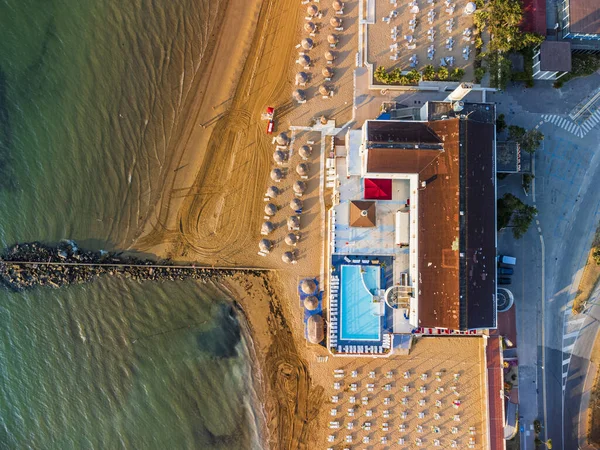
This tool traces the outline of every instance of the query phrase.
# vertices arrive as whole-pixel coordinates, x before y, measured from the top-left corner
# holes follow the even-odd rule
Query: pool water
[[[373,295],[374,291],[380,288],[380,266],[342,265],[340,281],[340,317],[341,327],[340,340],[379,340],[381,333],[381,317],[374,314]],[[362,268],[364,272],[360,273]]]

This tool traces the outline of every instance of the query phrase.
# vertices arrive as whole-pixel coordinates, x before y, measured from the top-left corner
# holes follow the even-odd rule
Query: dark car
[[[497,269],[498,275],[513,275],[514,271],[514,269],[509,267],[500,267]]]
[[[510,285],[511,283],[511,278],[509,277],[499,277],[498,280],[498,284],[503,285]]]

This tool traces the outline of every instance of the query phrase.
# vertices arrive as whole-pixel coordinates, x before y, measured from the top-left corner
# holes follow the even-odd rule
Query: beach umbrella
[[[291,200],[289,205],[292,210],[297,212],[301,210],[302,210],[303,205],[301,200],[297,198],[294,198]]]
[[[300,90],[295,90],[293,93],[293,97],[296,101],[301,102],[299,101],[304,101],[306,98],[304,91]]]
[[[311,5],[307,7],[307,14],[310,16],[315,16],[319,13],[318,8],[316,5]]]
[[[283,174],[281,170],[277,168],[273,168],[270,174],[271,179],[274,181],[278,181],[282,179],[283,178]]]
[[[296,245],[298,241],[298,237],[297,235],[293,233],[289,233],[285,238],[285,242],[287,245],[294,246]]]
[[[468,2],[465,8],[465,13],[468,14],[473,14],[476,10],[476,6],[474,2]]]
[[[286,133],[282,132],[277,136],[276,140],[279,145],[287,145],[289,141],[289,139]]]
[[[289,216],[287,220],[287,224],[289,228],[299,228],[300,224],[300,221],[298,216]]]
[[[272,216],[276,214],[277,210],[277,208],[275,204],[271,203],[267,203],[265,206],[264,210],[266,215]]]
[[[307,176],[309,171],[309,168],[307,164],[305,163],[301,163],[297,165],[296,169],[297,173],[301,176]]]
[[[267,197],[272,198],[276,198],[279,194],[279,189],[275,186],[270,186],[267,190]]]
[[[297,63],[303,66],[309,66],[311,62],[310,57],[307,55],[300,55]]]
[[[306,297],[304,301],[304,306],[307,310],[312,311],[316,310],[318,307],[318,302],[319,304],[317,297],[311,295],[311,296]]]
[[[304,193],[306,191],[307,187],[306,183],[303,181],[299,181],[301,180],[297,181],[293,184],[293,189],[295,193],[300,194]]]
[[[301,281],[300,286],[301,291],[305,294],[309,295],[313,295],[316,291],[317,287],[315,281],[311,279],[305,279]]]
[[[302,38],[301,44],[304,49],[309,50],[313,48],[314,44],[312,39],[310,38],[304,38],[303,40]]]
[[[307,339],[309,343],[314,344],[318,344],[322,342],[324,338],[324,322],[322,316],[319,314],[313,314],[308,318],[307,323]]]
[[[295,77],[297,85],[298,84],[305,84],[308,79],[308,75],[304,72],[298,72]]]
[[[311,155],[312,151],[311,147],[307,146],[308,145],[304,145],[300,147],[299,152],[300,156],[304,159],[308,159]]]
[[[275,227],[274,227],[273,223],[269,221],[265,221],[262,225],[261,229],[261,233],[264,234],[269,234],[273,232]]]
[[[295,259],[294,253],[289,251],[287,251],[283,253],[282,257],[282,261],[286,263],[291,263],[296,260]]]
[[[337,11],[341,11],[343,8],[343,3],[338,0],[335,0],[332,5],[334,10]]]
[[[338,37],[336,35],[330,34],[329,34],[327,38],[328,42],[331,44],[337,44],[339,41]]]
[[[325,52],[325,57],[327,61],[333,61],[335,58],[334,54],[330,51],[326,51],[328,52]]]
[[[342,21],[340,18],[336,17],[332,17],[330,20],[330,22],[331,26],[336,27],[340,27],[342,23]]]
[[[286,160],[286,156],[285,153],[279,150],[276,150],[273,154],[273,158],[276,163],[282,163]]]
[[[333,69],[329,67],[324,67],[322,71],[323,76],[327,78],[329,78],[333,77],[334,73]]]
[[[269,253],[272,247],[272,243],[270,240],[266,239],[262,239],[259,243],[259,247],[260,251]]]
[[[329,88],[324,85],[321,85],[319,88],[319,93],[324,96],[330,95],[329,94],[330,91]]]
[[[315,32],[316,28],[316,25],[312,22],[308,21],[310,22],[305,23],[304,28],[307,32],[311,33]]]

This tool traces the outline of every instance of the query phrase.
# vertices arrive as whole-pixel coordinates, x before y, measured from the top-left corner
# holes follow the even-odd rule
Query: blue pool
[[[340,336],[341,340],[379,340],[381,332],[381,317],[375,314],[376,309],[372,300],[374,291],[380,288],[380,266],[342,265],[340,280],[340,321],[341,325]]]

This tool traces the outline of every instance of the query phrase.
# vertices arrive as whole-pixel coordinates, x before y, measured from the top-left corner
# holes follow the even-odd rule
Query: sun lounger
[[[340,31],[340,32],[344,31],[344,28],[342,27],[337,27],[336,26],[335,31]]]

